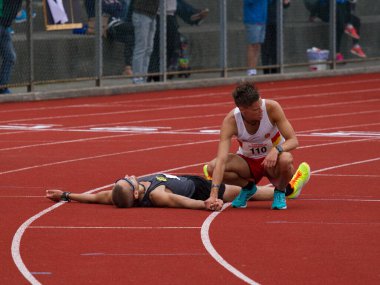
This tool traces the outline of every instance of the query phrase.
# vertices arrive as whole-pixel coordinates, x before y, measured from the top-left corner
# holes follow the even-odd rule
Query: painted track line
[[[201,239],[204,246],[211,256],[221,265],[228,271],[230,272],[240,279],[249,284],[255,285],[260,283],[256,282],[245,275],[230,264],[216,251],[212,244],[210,240],[209,233],[209,229],[212,222],[222,211],[228,207],[231,203],[226,203],[225,205],[224,203],[222,210],[219,212],[213,212],[204,222],[201,229]]]
[[[134,253],[109,253],[84,253],[79,255],[84,256],[203,256],[207,254],[203,253]]]
[[[203,92],[183,95],[181,96],[176,95],[175,98],[172,97],[174,96],[144,99],[129,99],[113,101],[111,104],[87,103],[70,105],[50,107],[40,107],[17,109],[16,111],[21,112],[23,111],[25,112],[47,110],[61,109],[82,108],[88,108],[109,106],[118,105],[126,102],[141,103],[156,101],[160,102],[165,101],[172,101],[173,99],[177,99],[181,100],[191,98],[208,98],[211,96],[222,96],[229,95],[232,93],[229,91],[219,91],[215,92]],[[375,83],[380,81],[380,79],[374,78],[376,79],[363,79],[353,80],[341,82],[332,82],[315,84],[311,84],[307,83],[303,85],[302,84],[298,84],[295,86],[260,88],[260,92],[269,92],[289,90],[310,89],[327,87],[344,85],[345,86],[350,85],[357,86],[364,83]],[[16,110],[0,110],[0,113],[10,113]],[[362,91],[360,89],[355,91]]]
[[[114,227],[116,226],[111,227],[105,226],[31,226],[28,228],[39,229],[111,229],[132,230],[160,230],[191,229],[199,229],[202,227],[191,227],[171,226],[151,227]]]
[[[33,285],[37,285],[41,284],[31,273],[23,262],[20,253],[20,245],[22,237],[26,229],[29,228],[32,223],[44,215],[66,203],[64,202],[60,202],[46,209],[31,217],[20,226],[13,237],[11,249],[13,259],[16,266],[24,277]],[[214,259],[230,272],[242,280],[249,284],[259,284],[254,281],[239,271],[222,258],[212,245],[209,235],[209,228],[213,220],[226,208],[231,204],[227,202],[223,207],[222,211],[218,212],[214,212],[209,215],[204,222],[201,228],[201,239],[206,249]],[[370,159],[371,160],[359,161],[325,168],[314,171],[311,173],[319,173],[337,168],[375,161],[379,160],[380,158]],[[85,192],[86,193],[91,193],[111,187],[114,184],[110,184]],[[176,169],[176,170],[194,166],[193,164],[189,166],[183,166]],[[177,168],[164,170],[161,172],[171,172]]]
[[[48,208],[38,213],[30,218],[21,225],[16,232],[12,240],[11,251],[14,262],[16,266],[27,281],[28,281],[33,285],[42,285],[33,275],[27,268],[22,259],[20,252],[20,248],[21,240],[26,229],[29,228],[32,223],[44,215],[65,204],[65,202],[59,202]],[[87,194],[103,190],[109,188],[114,184],[109,184],[104,186],[90,190],[86,192]],[[169,172],[175,169],[168,169],[161,172]],[[186,166],[178,167],[180,169],[186,168]],[[154,174],[153,172],[149,174],[145,174],[144,176]]]
[[[209,143],[213,143],[218,142],[218,138],[213,140],[209,140],[178,144],[170,145],[163,145],[155,147],[151,147],[147,149],[142,149],[130,150],[122,152],[112,153],[106,154],[87,157],[84,157],[67,160],[48,163],[21,168],[0,172],[0,175],[2,175],[24,171],[28,171],[28,170],[51,166],[59,165],[73,162],[84,161],[88,160],[101,158],[121,155],[140,152],[156,150],[160,149],[171,148],[179,146],[180,147],[190,145],[195,145]],[[369,141],[373,140],[373,138],[364,138],[366,139],[349,140],[345,140],[337,142],[327,143],[323,143],[306,146],[302,146],[297,149],[303,149],[317,147],[324,147],[332,145],[358,142]]]
[[[48,208],[33,216],[26,221],[19,227],[14,236],[12,242],[11,251],[14,262],[20,272],[25,278],[28,281],[33,285],[39,285],[41,284],[32,274],[27,268],[22,260],[20,252],[20,247],[21,239],[26,229],[36,220],[47,213],[61,206],[64,203],[58,203]]]
[[[19,119],[0,121],[1,124],[5,123],[9,123],[38,121],[51,119],[76,118],[98,116],[106,116],[126,114],[131,114],[148,111],[166,111],[174,109],[176,110],[181,109],[203,108],[207,108],[219,106],[225,106],[227,102],[223,101],[224,102],[201,104],[181,105],[177,105],[162,107],[150,108],[152,109],[143,108],[131,110],[121,111],[117,111],[97,113],[89,113],[72,115],[41,117],[25,119]],[[327,96],[342,95],[346,96],[347,94],[368,93],[378,93],[380,90],[380,88],[373,88],[371,89],[364,89],[347,91],[341,92],[343,91],[327,92],[320,93],[301,95],[294,95],[278,97],[273,97],[270,99],[277,100],[298,99],[307,98]],[[331,103],[327,105],[332,106],[340,106],[343,104],[352,104],[352,102],[356,102],[362,104],[366,102],[378,102],[380,99],[376,99],[358,100],[348,102]],[[321,106],[321,104],[317,105],[315,104],[309,106],[305,105],[301,108],[313,107]],[[299,109],[299,106],[294,106],[292,107],[288,107],[288,109]]]
[[[207,140],[205,141],[195,142],[170,145],[160,146],[156,147],[152,147],[144,149],[130,150],[122,152],[106,154],[89,157],[85,157],[68,160],[49,163],[38,165],[31,166],[27,167],[0,172],[0,175],[24,171],[27,170],[34,169],[42,167],[57,165],[59,165],[72,162],[83,161],[87,160],[107,157],[125,154],[132,153],[142,152],[175,147],[179,146],[192,145],[202,144],[207,143],[214,142],[217,140]]]
[[[230,264],[225,260],[223,258],[215,249],[212,244],[209,235],[209,229],[212,222],[220,213],[228,207],[232,203],[226,203],[220,212],[215,212],[208,216],[204,222],[202,226],[201,233],[201,238],[204,245],[206,249],[215,260],[227,270],[245,282],[249,284],[259,284],[245,275]],[[329,167],[310,172],[313,173],[317,173],[334,169],[353,165],[362,163],[366,163],[374,161],[379,160],[380,158],[375,158],[377,159],[373,159],[338,165],[333,167]],[[370,201],[376,201],[374,200],[367,200]]]
[[[349,222],[308,222],[290,221],[270,221],[265,223],[270,224],[303,224],[322,225],[364,225],[373,226],[380,225],[380,223],[372,222],[367,223]]]

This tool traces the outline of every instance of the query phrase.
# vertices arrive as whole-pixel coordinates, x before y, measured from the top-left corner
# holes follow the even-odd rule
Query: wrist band
[[[71,192],[63,192],[61,196],[61,199],[62,201],[71,202],[71,199],[69,198],[69,194],[71,194]]]
[[[221,185],[219,184],[213,184],[212,183],[211,188],[215,188],[219,189]]]

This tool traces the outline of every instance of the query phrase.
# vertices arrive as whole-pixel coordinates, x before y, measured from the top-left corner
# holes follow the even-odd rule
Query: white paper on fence
[[[59,23],[63,23],[61,24],[68,22],[68,18],[63,5],[62,0],[48,0],[48,2],[53,19],[55,24]]]

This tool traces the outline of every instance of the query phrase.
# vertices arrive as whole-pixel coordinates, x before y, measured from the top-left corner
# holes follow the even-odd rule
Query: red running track
[[[354,76],[260,83],[261,96],[278,100],[295,128],[301,145],[294,153],[296,164],[308,160],[313,170],[312,178],[299,199],[289,201],[287,211],[270,211],[270,202],[250,202],[246,209],[232,209],[228,207],[217,213],[180,209],[117,209],[110,206],[72,203],[54,204],[44,198],[45,189],[56,188],[74,192],[84,192],[105,189],[117,178],[127,174],[141,175],[162,171],[201,174],[201,164],[215,157],[218,138],[217,131],[225,114],[233,107],[230,95],[233,86],[65,100],[2,104],[0,110],[0,206],[1,222],[0,249],[0,284],[245,284],[379,284],[380,245],[377,238],[380,234],[379,154],[380,122],[380,73]]]

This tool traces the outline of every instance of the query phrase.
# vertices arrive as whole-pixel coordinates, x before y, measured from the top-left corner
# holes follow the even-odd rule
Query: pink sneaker
[[[360,46],[360,45],[357,44],[353,46],[351,50],[350,50],[352,54],[356,55],[362,58],[366,58],[366,54],[365,54]]]
[[[336,61],[339,62],[340,62],[344,60],[344,56],[340,53],[337,53],[336,56]]]
[[[347,24],[344,32],[351,37],[355,39],[360,39],[360,37],[357,32],[355,28],[354,28],[352,24]]]

